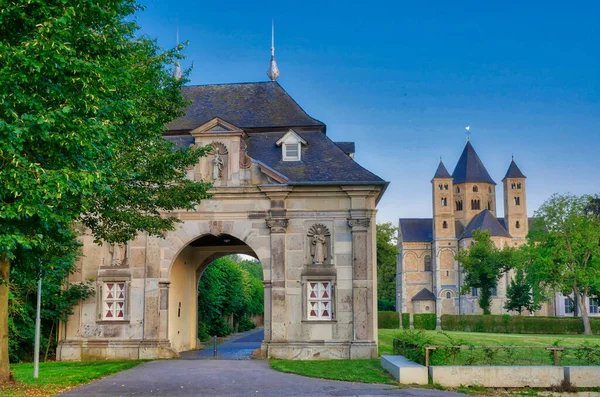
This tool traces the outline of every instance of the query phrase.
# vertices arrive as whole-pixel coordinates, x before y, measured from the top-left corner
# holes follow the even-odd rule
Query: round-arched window
[[[475,185],[473,187],[473,192],[478,192],[478,187],[479,186]]]
[[[452,295],[451,297],[451,292],[447,291],[449,292],[446,292],[446,297],[447,299],[451,299]]]

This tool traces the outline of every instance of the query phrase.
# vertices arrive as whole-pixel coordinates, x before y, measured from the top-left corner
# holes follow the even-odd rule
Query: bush
[[[395,311],[395,302],[387,300],[382,299],[378,299],[378,310],[381,311]]]
[[[198,339],[203,342],[207,341],[210,339],[211,335],[209,335],[208,329],[206,324],[204,323],[199,323],[198,326]]]
[[[478,332],[530,334],[583,334],[583,324],[581,318],[575,317],[537,317],[521,316],[499,315],[442,315],[441,320],[442,329],[446,331],[455,331]],[[600,336],[600,319],[591,318],[592,333]]]
[[[239,320],[238,328],[238,332],[245,332],[253,329],[256,328],[256,324],[250,320],[251,319],[245,316]]]
[[[209,335],[212,336],[224,337],[232,333],[233,330],[224,318],[218,317],[211,322],[208,329]]]
[[[422,313],[418,314],[413,314],[414,329],[431,330],[435,330],[437,325],[437,317],[435,313]]]
[[[401,324],[403,329],[409,329],[410,327],[410,313],[402,313],[401,316],[402,321]]]
[[[378,311],[378,329],[396,329],[400,328],[400,314],[394,311]]]

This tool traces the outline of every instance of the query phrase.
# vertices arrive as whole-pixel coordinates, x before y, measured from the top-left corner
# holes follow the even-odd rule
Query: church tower
[[[454,203],[453,188],[453,178],[449,173],[440,158],[440,162],[432,180],[433,210],[433,240],[451,238],[456,238],[455,227],[453,201]]]
[[[526,185],[525,183],[526,177],[516,164],[513,158],[503,180],[504,200],[504,214],[506,229],[513,238],[526,238],[528,231],[528,222],[526,200]]]
[[[460,157],[452,176],[454,185],[454,201],[455,217],[466,227],[473,217],[486,209],[496,216],[496,201],[495,190],[496,184],[489,174],[471,143],[468,141]]]

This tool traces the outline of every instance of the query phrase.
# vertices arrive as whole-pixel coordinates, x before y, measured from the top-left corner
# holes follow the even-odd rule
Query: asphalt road
[[[259,349],[264,338],[264,329],[260,329],[254,330],[235,337],[231,338],[217,347],[217,359],[226,360],[245,360],[250,359],[251,354],[257,349]],[[199,350],[183,352],[180,354],[181,358],[187,360],[210,359],[214,359],[213,354],[214,356],[212,345],[206,343],[205,350]]]
[[[396,389],[388,385],[365,384],[324,380],[277,372],[269,368],[267,360],[160,360],[142,364],[136,367],[60,394],[65,397],[148,396],[188,397],[193,396],[259,396],[263,397],[300,396],[370,396],[441,397],[464,396],[459,394],[423,389]]]

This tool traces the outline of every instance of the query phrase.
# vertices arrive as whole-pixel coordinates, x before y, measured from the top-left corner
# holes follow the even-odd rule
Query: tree
[[[525,258],[525,271],[530,284],[548,295],[558,290],[565,295],[573,295],[582,318],[585,334],[591,334],[591,330],[587,304],[587,298],[597,292],[600,287],[600,215],[591,204],[597,203],[591,195],[576,196],[571,194],[554,194],[534,213],[535,221],[530,231],[528,244],[522,248]]]
[[[533,312],[541,307],[541,305],[533,300],[531,285],[527,281],[525,275],[522,269],[517,269],[515,276],[511,281],[508,287],[506,296],[508,300],[503,307],[509,311],[517,311],[520,316],[523,310],[528,310],[529,312]]]
[[[397,240],[397,229],[389,222],[387,223],[377,224],[376,229],[377,255],[377,270],[378,304],[380,310],[393,308],[395,307],[396,285],[396,256],[398,255]]]
[[[186,103],[180,93],[186,78],[178,80],[170,76],[171,65],[181,57],[182,46],[163,52],[152,39],[136,36],[138,28],[132,15],[142,8],[133,0],[76,1],[62,0],[16,0],[0,6],[0,194],[0,367],[0,381],[8,379],[8,287],[11,264],[17,267],[30,262],[18,258],[36,252],[45,267],[51,262],[45,257],[49,247],[64,242],[68,230],[78,223],[89,229],[98,242],[126,242],[142,231],[159,236],[178,220],[161,214],[177,209],[193,209],[207,194],[208,185],[186,179],[186,170],[206,154],[207,148],[187,148],[179,150],[161,136],[166,124],[179,116]]]
[[[480,307],[486,315],[490,314],[491,300],[491,291],[497,287],[497,284],[502,274],[512,268],[514,252],[509,246],[502,249],[496,247],[488,231],[476,230],[473,233],[473,240],[474,244],[468,249],[461,250],[455,258],[461,265],[466,278],[461,293],[465,293],[472,288],[479,288],[478,303]]]

